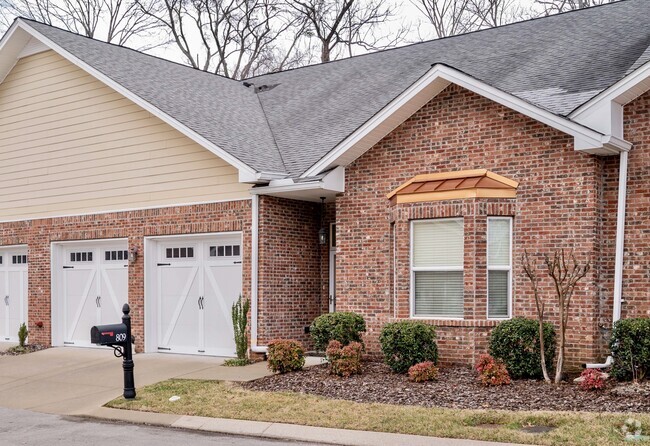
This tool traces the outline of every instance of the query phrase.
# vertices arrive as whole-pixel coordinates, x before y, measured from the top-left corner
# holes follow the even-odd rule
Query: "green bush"
[[[25,348],[27,338],[29,333],[27,327],[25,323],[23,323],[19,328],[18,334],[19,344],[20,348]]]
[[[305,363],[304,350],[300,342],[292,340],[273,340],[268,345],[268,349],[267,353],[268,359],[268,369],[277,373],[285,373],[302,369]]]
[[[402,321],[386,324],[381,331],[380,338],[381,347],[384,357],[384,362],[394,371],[398,373],[404,373],[408,371],[411,366],[427,361],[437,364],[438,356],[438,351],[436,341],[435,327],[418,321]]]
[[[489,343],[489,353],[495,358],[503,361],[512,379],[531,378],[542,378],[539,336],[539,326],[537,320],[518,317],[502,322],[492,330]],[[555,330],[552,324],[547,322],[544,326],[545,357],[548,370],[552,369],[553,359],[555,355]]]
[[[351,312],[335,312],[321,315],[314,320],[310,327],[310,333],[317,351],[326,351],[330,341],[335,340],[339,341],[343,346],[347,345],[351,342],[359,342],[363,344],[361,337],[361,333],[366,331],[365,321],[361,315]]]
[[[614,363],[612,369],[612,376],[619,380],[628,380],[630,379],[641,380],[650,373],[650,318],[632,318],[617,321],[614,326],[611,337],[610,344],[610,348],[614,359]]]
[[[244,299],[240,295],[237,301],[232,305],[231,314],[234,331],[234,337],[236,348],[237,359],[242,360],[247,359],[248,347],[248,340],[246,331],[248,319],[248,313],[250,309],[250,300]]]

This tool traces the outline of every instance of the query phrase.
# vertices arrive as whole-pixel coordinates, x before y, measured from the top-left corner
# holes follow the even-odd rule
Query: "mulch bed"
[[[43,350],[48,347],[38,344],[29,344],[22,349],[18,347],[13,347],[5,351],[0,351],[0,356],[17,356],[34,352]]]
[[[518,380],[507,386],[497,387],[485,387],[477,382],[475,370],[458,367],[441,368],[438,381],[422,383],[409,382],[407,376],[393,373],[386,365],[378,362],[364,363],[364,374],[345,378],[329,375],[326,365],[318,365],[298,372],[271,376],[241,384],[244,388],[260,391],[289,391],[366,403],[380,403],[463,409],[480,409],[574,411],[603,412],[650,412],[650,382],[637,385],[629,383],[619,384],[612,383],[604,391],[586,391],[572,383],[564,383],[558,386],[534,380]]]

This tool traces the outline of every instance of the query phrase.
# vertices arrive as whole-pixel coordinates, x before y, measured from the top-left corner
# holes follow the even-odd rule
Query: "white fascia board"
[[[455,84],[572,136],[581,142],[575,146],[598,149],[603,147],[602,140],[603,134],[581,124],[554,114],[519,98],[482,82],[460,71],[442,64],[436,64],[423,76],[372,118],[359,128],[301,176],[306,177],[313,176],[335,165],[346,165],[350,161],[345,156],[347,152],[354,151],[357,144],[374,131],[396,113],[404,109],[426,89],[432,90],[425,103],[432,99],[451,83]],[[363,147],[354,158],[359,156],[405,120],[403,119],[398,124],[387,127],[370,147]],[[417,106],[411,109],[409,116],[421,108],[422,97]],[[430,89],[433,84],[436,88]]]
[[[569,116],[570,119],[577,119],[588,114],[590,110],[597,109],[604,103],[613,101],[621,105],[625,105],[649,89],[644,83],[650,79],[650,62],[647,62],[627,76],[603,91],[587,102],[572,112]],[[639,85],[641,89],[636,89]]]
[[[269,186],[255,188],[251,189],[251,194],[256,195],[265,195],[289,193],[294,193],[304,191],[310,191],[319,190],[337,193],[345,192],[345,167],[338,166],[322,178],[318,180],[301,182],[297,183],[289,179],[285,179],[272,182]]]
[[[195,142],[208,150],[242,172],[252,174],[256,172],[253,168],[249,166],[205,138],[193,130],[186,126],[113,80],[99,71],[87,64],[32,28],[26,23],[17,18],[14,26],[23,30],[40,41],[78,67],[149,112],[174,128]],[[11,36],[8,36],[7,41],[11,40]],[[0,47],[0,56],[2,53],[2,47]]]
[[[239,183],[263,184],[268,183],[275,180],[287,178],[287,173],[271,172],[244,172],[240,170],[239,173]]]
[[[630,74],[602,92],[572,112],[568,117],[574,121],[595,129],[605,134],[612,135],[620,139],[623,139],[623,107],[650,89],[650,62],[647,62]]]

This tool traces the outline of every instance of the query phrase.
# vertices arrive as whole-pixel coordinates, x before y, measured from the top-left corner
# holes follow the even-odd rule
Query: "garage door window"
[[[110,250],[105,251],[105,261],[120,261],[127,260],[128,258],[128,251],[126,250]]]
[[[165,252],[167,259],[175,259],[194,258],[194,247],[175,247],[173,248],[166,248]]]
[[[240,245],[221,245],[217,246],[210,246],[209,250],[210,254],[210,257],[236,257],[240,256]]]
[[[92,251],[86,252],[71,252],[70,255],[70,262],[76,262],[74,263],[85,262],[92,262],[93,260],[93,253]]]

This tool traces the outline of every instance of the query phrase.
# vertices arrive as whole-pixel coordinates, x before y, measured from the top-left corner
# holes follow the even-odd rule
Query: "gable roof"
[[[244,83],[204,72],[128,49],[94,40],[26,19],[18,20],[78,59],[256,171],[291,177],[314,173],[310,169],[430,71],[432,66],[449,66],[484,84],[517,98],[544,112],[565,119],[573,111],[650,60],[650,2],[646,0],[625,0],[616,3],[350,58],[252,78],[247,80],[256,86],[271,85],[275,88],[259,91],[245,87]]]
[[[258,171],[284,173],[285,169],[256,95],[252,93],[238,81],[208,73],[193,68],[141,53],[137,51],[87,38],[47,25],[21,18],[30,27],[61,48],[137,96],[243,162]]]

